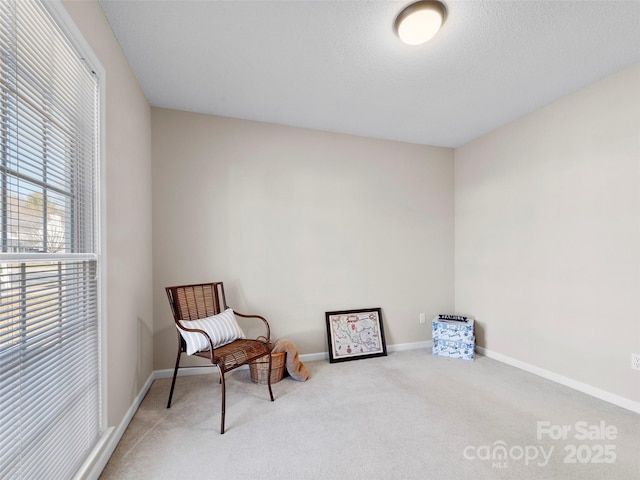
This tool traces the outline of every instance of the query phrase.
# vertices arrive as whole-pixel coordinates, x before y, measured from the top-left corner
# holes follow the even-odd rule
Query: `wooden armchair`
[[[182,353],[190,353],[209,360],[219,370],[222,397],[221,406],[221,435],[225,430],[225,373],[244,365],[256,362],[268,363],[268,386],[270,398],[274,401],[271,385],[271,356],[269,347],[270,329],[266,319],[257,315],[247,315],[227,310],[223,282],[166,287],[166,291],[177,328],[178,340],[178,350],[167,408],[170,408]],[[234,315],[244,318],[254,318],[263,322],[266,332],[263,340],[258,340],[239,338],[227,341],[236,336],[227,334],[234,327],[225,324],[221,327],[219,321],[224,320],[236,325]],[[221,339],[218,331],[224,330]],[[209,322],[214,322],[212,328]],[[238,326],[238,332],[242,333]],[[187,343],[185,336],[189,339]]]

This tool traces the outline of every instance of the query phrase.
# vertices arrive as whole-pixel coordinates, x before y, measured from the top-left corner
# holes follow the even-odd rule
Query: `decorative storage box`
[[[474,360],[475,339],[474,332],[474,319],[455,315],[441,315],[435,317],[432,322],[432,331],[433,345],[432,354],[437,355],[468,360]]]
[[[463,317],[458,318],[465,318],[465,320],[455,320],[437,317],[432,320],[432,339],[436,339],[460,341],[473,341],[474,333],[474,319]]]
[[[458,341],[434,339],[432,353],[435,355],[445,356],[453,358],[458,358],[468,360],[474,360],[474,353],[475,341],[473,337],[470,342],[464,341]]]

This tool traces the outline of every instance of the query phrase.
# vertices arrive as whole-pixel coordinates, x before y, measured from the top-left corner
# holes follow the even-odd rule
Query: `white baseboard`
[[[203,366],[197,366],[181,367],[178,371],[178,377],[197,375],[204,374],[212,374],[218,372],[217,368],[213,365],[207,365]],[[174,368],[170,369],[156,370],[152,374],[154,380],[168,378],[172,378],[173,376]],[[240,369],[246,368],[248,367],[240,367]]]
[[[401,344],[389,345],[387,347],[387,351],[390,352],[402,351],[426,348],[431,348],[433,343],[432,341],[427,341],[423,342],[417,342]],[[325,352],[320,352],[309,354],[304,354],[300,355],[300,359],[303,363],[308,362],[324,360],[329,360],[329,354],[326,350]]]
[[[388,346],[387,350],[390,352],[404,351],[418,349],[424,349],[433,347],[433,343],[430,339],[429,341],[417,342],[398,344]]]
[[[417,342],[401,344],[389,345],[387,347],[387,352],[392,352],[426,348],[431,348],[433,344],[432,340],[431,341]],[[178,371],[178,376],[198,375],[203,374],[214,373],[218,370],[209,366],[196,367],[183,367]],[[299,357],[302,362],[308,362],[326,360],[330,359],[327,351],[307,354],[301,354]],[[173,374],[173,369],[166,369],[162,370],[158,370],[154,372],[154,379],[167,378],[172,378]],[[246,369],[249,367],[245,366],[244,367],[240,367],[240,369]]]
[[[299,357],[302,362],[308,362],[324,360],[328,360],[329,358],[328,352],[316,352],[318,353],[305,354],[301,354]]]
[[[490,350],[482,347],[476,346],[476,351],[482,355],[512,366],[555,382],[573,389],[636,413],[640,413],[640,403],[614,394],[598,388],[572,379],[544,369]]]
[[[152,372],[135,399],[117,428],[109,427],[103,436],[99,445],[94,449],[94,453],[85,464],[90,466],[85,473],[77,477],[88,480],[97,480],[102,472],[121,439],[124,433],[149,389],[154,379],[154,372]]]
[[[89,456],[85,460],[74,476],[72,480],[93,479],[97,479],[99,476],[111,455],[112,451],[109,451],[107,457],[107,445],[111,440],[114,429],[114,427],[108,427],[103,433]]]

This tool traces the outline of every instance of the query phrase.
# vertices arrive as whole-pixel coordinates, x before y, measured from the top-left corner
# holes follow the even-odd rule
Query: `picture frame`
[[[364,308],[362,309],[326,312],[326,322],[329,356],[330,363],[340,362],[387,355],[382,318],[381,308]]]

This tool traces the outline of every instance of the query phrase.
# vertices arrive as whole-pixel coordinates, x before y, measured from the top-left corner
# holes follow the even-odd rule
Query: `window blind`
[[[98,230],[99,223],[98,186],[98,79],[39,0],[1,0],[0,5],[0,284],[0,478],[71,478],[97,443],[102,429],[100,361]]]

